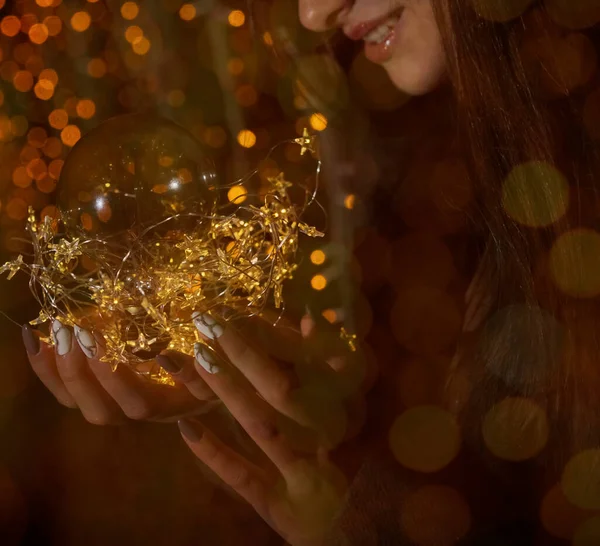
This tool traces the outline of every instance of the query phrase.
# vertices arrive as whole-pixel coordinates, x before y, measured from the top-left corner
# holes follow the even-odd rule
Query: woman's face
[[[308,29],[319,32],[339,27],[349,39],[363,41],[367,58],[385,68],[394,84],[401,90],[411,95],[421,95],[433,90],[442,80],[445,70],[445,60],[440,37],[430,0],[299,0],[299,11],[301,23]]]

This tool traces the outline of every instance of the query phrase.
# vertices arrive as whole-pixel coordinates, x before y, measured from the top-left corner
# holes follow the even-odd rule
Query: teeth
[[[394,16],[387,19],[386,21],[370,32],[364,37],[364,41],[378,44],[383,43],[400,18],[399,16]]]

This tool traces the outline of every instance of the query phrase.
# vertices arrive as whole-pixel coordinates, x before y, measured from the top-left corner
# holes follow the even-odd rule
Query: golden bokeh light
[[[339,321],[338,314],[336,310],[332,309],[327,309],[322,312],[322,315],[329,323],[334,324]]]
[[[130,25],[125,31],[125,37],[128,42],[133,45],[138,42],[142,39],[144,35],[143,31],[140,26],[134,25]]]
[[[25,188],[29,187],[32,183],[32,177],[28,174],[27,169],[23,166],[18,166],[13,172],[12,176],[12,180],[14,185],[21,188]]]
[[[60,159],[53,159],[48,166],[48,172],[49,176],[55,180],[58,180],[64,163],[64,161]]]
[[[240,27],[244,25],[245,21],[245,14],[240,10],[232,10],[228,16],[228,21],[231,26],[236,27]]]
[[[411,493],[402,504],[400,511],[400,521],[402,529],[410,541],[417,546],[451,546],[459,542],[469,531],[471,527],[471,515],[469,507],[462,495],[455,489],[447,486],[439,485],[426,485]]]
[[[42,79],[44,80],[40,80],[35,84],[34,89],[35,94],[39,99],[44,100],[49,100],[54,94],[55,87],[50,80]]]
[[[600,542],[600,516],[597,515],[590,518],[580,524],[575,531],[571,544],[571,546],[597,546]]]
[[[32,127],[27,136],[28,143],[32,146],[36,148],[42,148],[46,143],[48,137],[47,132],[43,127]]]
[[[83,119],[90,119],[94,116],[96,111],[96,107],[94,101],[90,99],[82,99],[78,101],[76,108],[77,115]]]
[[[21,22],[18,17],[12,15],[8,15],[3,18],[0,22],[0,30],[5,36],[9,37],[13,37],[17,35],[21,29]]]
[[[14,75],[13,84],[16,90],[22,92],[26,92],[30,90],[33,86],[33,77],[31,73],[27,71],[21,70]]]
[[[146,55],[149,51],[151,47],[151,42],[144,36],[142,36],[141,39],[132,44],[132,48],[135,54],[142,56]]]
[[[22,220],[26,218],[27,214],[28,205],[23,199],[19,198],[11,198],[8,202],[5,209],[7,215],[10,219],[15,220]]]
[[[241,204],[247,199],[248,191],[244,186],[240,185],[235,185],[228,190],[227,196],[229,201],[234,204]]]
[[[310,283],[312,288],[317,291],[320,291],[326,288],[327,284],[327,279],[324,275],[320,274],[319,274],[312,276]]]
[[[86,31],[89,27],[91,23],[91,19],[90,14],[86,11],[78,11],[72,15],[70,22],[73,29],[77,32],[82,32]]]
[[[571,540],[577,527],[592,515],[593,511],[584,510],[573,505],[566,498],[559,483],[549,490],[542,500],[540,507],[540,519],[546,531],[553,536],[567,540]]]
[[[563,175],[553,166],[545,162],[535,161],[519,165],[513,169],[504,182],[502,188],[502,203],[506,214],[516,221],[528,227],[546,227],[556,222],[566,214],[569,203],[569,184]]]
[[[328,123],[327,119],[324,114],[319,113],[315,113],[310,116],[309,121],[310,127],[316,131],[322,131],[326,129]]]
[[[400,464],[412,470],[427,473],[437,472],[452,462],[459,452],[461,441],[460,429],[453,415],[441,408],[436,406],[425,405],[408,409],[397,418],[390,429],[388,438],[390,448],[396,459]]]
[[[75,125],[67,125],[61,132],[61,139],[64,144],[71,147],[74,146],[81,137],[81,133],[79,128]]]
[[[229,59],[227,63],[227,68],[228,72],[232,75],[240,75],[244,70],[244,64],[243,60],[238,57],[234,57]]]
[[[326,258],[326,254],[322,250],[318,249],[312,252],[310,256],[310,260],[313,264],[317,265],[321,265],[325,262]]]
[[[561,479],[561,485],[563,493],[569,502],[575,506],[585,510],[600,510],[600,449],[590,449],[581,452],[571,458],[565,467]]]
[[[253,131],[249,130],[241,130],[237,136],[237,141],[239,145],[245,148],[252,148],[256,143],[256,135]]]
[[[46,28],[48,32],[49,36],[56,36],[61,33],[62,27],[62,21],[59,16],[54,15],[50,15],[44,18],[43,23]]]
[[[88,62],[87,67],[87,71],[90,76],[96,78],[101,78],[105,75],[107,71],[107,67],[106,63],[103,59],[99,58],[93,58]]]
[[[54,69],[43,69],[38,76],[39,80],[46,80],[50,82],[54,87],[57,87],[59,79],[58,74]]]
[[[36,180],[40,180],[46,176],[47,172],[47,168],[46,164],[43,159],[37,158],[29,162],[26,167],[27,173],[32,179]]]
[[[43,154],[50,158],[55,158],[59,157],[62,153],[63,147],[62,143],[60,139],[56,137],[49,137],[42,149]]]
[[[56,129],[63,129],[68,123],[69,117],[65,109],[55,109],[50,113],[48,118],[50,126]]]
[[[49,31],[45,24],[41,23],[38,23],[31,26],[28,33],[30,39],[32,43],[38,44],[42,44],[48,39],[49,35]]]
[[[273,46],[274,44],[274,42],[272,36],[270,32],[266,31],[267,32],[264,32],[262,37],[264,45]]]
[[[356,196],[353,194],[349,194],[344,197],[344,207],[349,210],[353,210],[356,203]]]
[[[548,441],[549,429],[546,414],[537,404],[526,398],[513,397],[505,399],[491,408],[483,420],[482,428],[483,438],[487,447],[496,457],[510,461],[523,461],[534,457],[540,453]]]
[[[189,21],[193,20],[196,16],[196,9],[194,5],[189,3],[186,3],[181,6],[179,10],[179,15],[181,19],[185,21]]]
[[[139,11],[139,7],[136,3],[131,1],[126,1],[121,7],[120,11],[123,18],[127,20],[131,20],[135,19],[138,15]]]
[[[587,229],[575,229],[561,235],[555,242],[550,252],[548,265],[552,280],[559,289],[570,296],[581,298],[591,298],[600,294],[600,233]]]

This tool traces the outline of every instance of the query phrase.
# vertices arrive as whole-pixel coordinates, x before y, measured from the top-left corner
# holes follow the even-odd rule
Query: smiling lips
[[[391,58],[398,30],[399,23],[401,19],[402,10],[389,15],[382,19],[377,20],[360,24],[346,31],[346,35],[351,39],[356,41],[362,39],[365,43],[365,54],[368,59],[376,63],[382,63],[387,61]]]

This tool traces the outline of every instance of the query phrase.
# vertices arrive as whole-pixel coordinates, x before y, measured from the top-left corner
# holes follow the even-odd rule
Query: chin
[[[401,91],[412,96],[421,96],[434,91],[441,85],[445,78],[445,69],[438,67],[434,70],[423,70],[423,66],[389,67],[387,72],[393,84]]]

